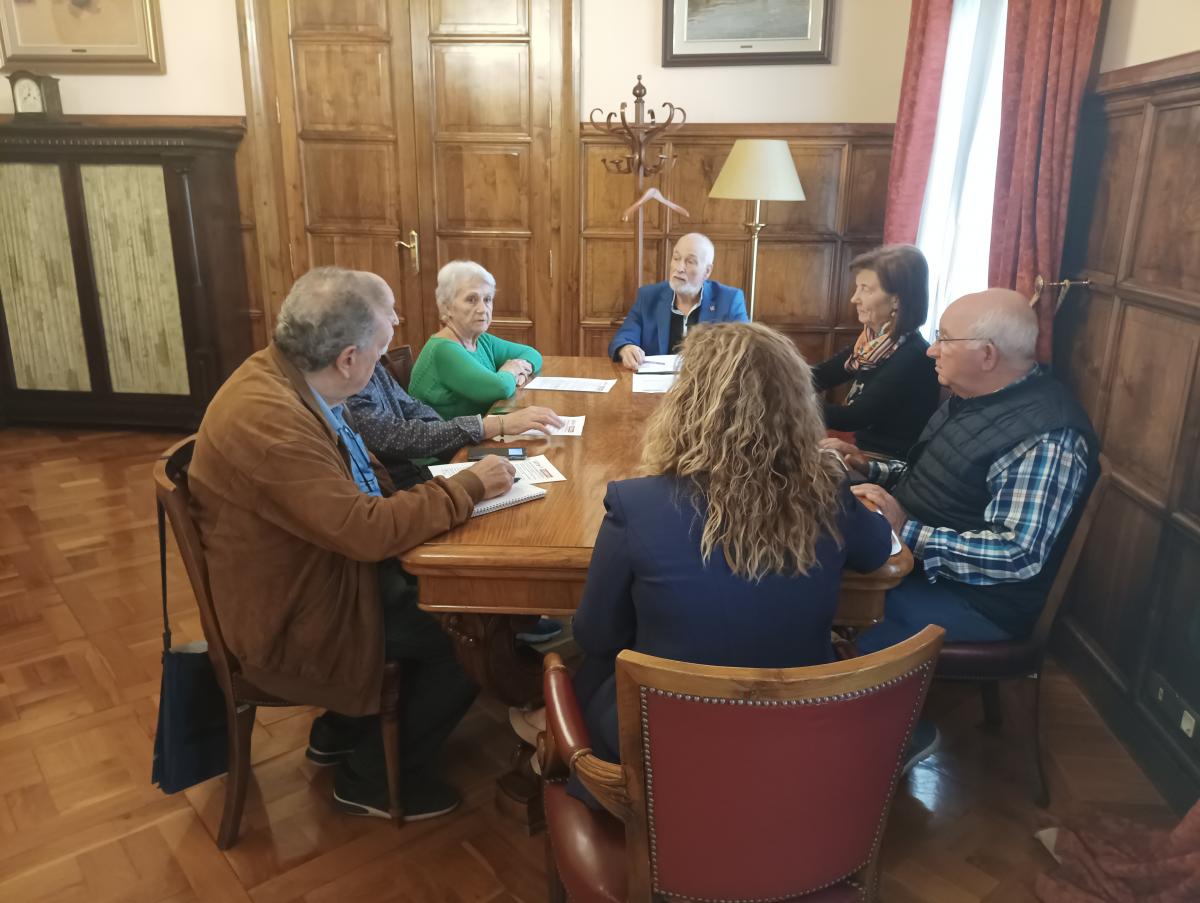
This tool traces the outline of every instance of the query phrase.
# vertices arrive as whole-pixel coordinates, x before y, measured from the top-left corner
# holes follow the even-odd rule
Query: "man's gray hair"
[[[497,283],[491,273],[475,261],[463,260],[454,260],[445,264],[438,272],[435,299],[440,316],[444,319],[448,313],[449,307],[464,283],[471,281],[481,281],[491,286],[494,292]]]
[[[1038,325],[1036,317],[1031,310],[999,306],[982,313],[968,331],[971,338],[990,340],[1004,358],[1014,361],[1033,361],[1036,356],[1036,346],[1038,334]]]
[[[351,345],[364,350],[375,336],[380,309],[389,308],[392,303],[383,280],[371,273],[330,266],[313,268],[295,282],[283,303],[274,330],[274,343],[288,360],[304,372],[318,371],[332,364],[343,350]]]

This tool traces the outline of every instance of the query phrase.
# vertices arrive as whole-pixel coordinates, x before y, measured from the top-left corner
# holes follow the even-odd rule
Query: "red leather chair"
[[[1022,701],[1023,733],[1027,742],[1035,804],[1044,807],[1049,804],[1049,790],[1045,779],[1040,749],[1040,679],[1048,639],[1097,513],[1107,492],[1110,470],[1107,460],[1101,455],[1099,476],[1091,490],[1084,508],[1073,526],[1074,532],[1032,634],[1024,640],[986,643],[948,643],[943,646],[936,670],[935,679],[975,681],[979,683],[982,695],[985,723],[996,727],[1001,723],[1000,681],[1015,681]]]
[[[568,672],[555,653],[546,657],[544,679],[548,731],[541,736],[551,900],[579,903],[676,898],[734,901],[793,900],[834,903],[875,899],[880,842],[910,734],[922,708],[944,631],[933,625],[907,641],[882,652],[834,664],[792,669],[717,668],[674,662],[626,650],[616,659],[622,765],[594,757]],[[593,810],[566,793],[565,778],[573,771],[609,812]]]

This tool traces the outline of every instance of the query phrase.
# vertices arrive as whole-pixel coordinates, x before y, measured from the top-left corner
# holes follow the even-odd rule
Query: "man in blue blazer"
[[[623,324],[614,337],[608,349],[611,358],[636,371],[648,354],[676,353],[689,328],[699,323],[741,321],[748,320],[743,291],[708,279],[714,259],[714,245],[705,235],[690,232],[678,239],[672,254],[669,280],[639,288],[635,301]]]

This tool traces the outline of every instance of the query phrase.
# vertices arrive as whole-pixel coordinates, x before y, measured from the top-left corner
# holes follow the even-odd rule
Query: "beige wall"
[[[181,115],[244,115],[244,105],[235,0],[160,0],[166,73],[161,75],[97,75],[56,73],[52,66],[37,66],[37,71],[58,75],[64,112],[68,114]],[[0,87],[0,113],[12,112],[12,100],[7,80]]]
[[[1110,9],[1101,52],[1100,71],[1104,72],[1200,50],[1200,0],[1110,0]]]
[[[841,0],[836,5],[833,26],[833,62],[827,65],[661,68],[662,0],[582,0],[582,111],[584,118],[596,106],[607,112],[617,110],[620,102],[634,100],[630,92],[639,73],[648,87],[647,102],[656,106],[667,100],[686,109],[689,122],[895,122],[910,12],[910,0]]]

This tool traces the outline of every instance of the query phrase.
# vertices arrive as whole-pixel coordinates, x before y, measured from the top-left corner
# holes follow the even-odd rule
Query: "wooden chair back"
[[[1094,520],[1106,494],[1111,476],[1111,468],[1106,457],[1102,454],[1099,459],[1099,474],[1089,493],[1085,506],[1073,525],[1069,524],[1067,528],[1073,530],[1069,544],[1064,554],[1042,611],[1030,637],[1031,641],[1040,648],[1044,649],[1075,572],[1078,561],[1086,544]]]
[[[880,841],[910,737],[924,703],[944,631],[932,625],[913,638],[881,652],[833,664],[793,669],[754,669],[710,667],[665,660],[627,650],[616,659],[621,765],[610,765],[581,750],[571,756],[577,775],[604,805],[624,820],[630,900],[666,898],[739,900],[788,899],[850,881],[873,897]]]
[[[383,356],[383,363],[400,386],[407,392],[414,363],[413,351],[410,345],[403,345],[396,348],[390,349]]]
[[[225,644],[213,604],[203,546],[190,508],[191,500],[187,482],[187,472],[193,455],[196,436],[192,435],[169,448],[155,464],[154,477],[156,498],[163,507],[175,538],[198,605],[208,650],[218,681],[230,702],[235,699],[234,675],[238,669],[236,660]]]

